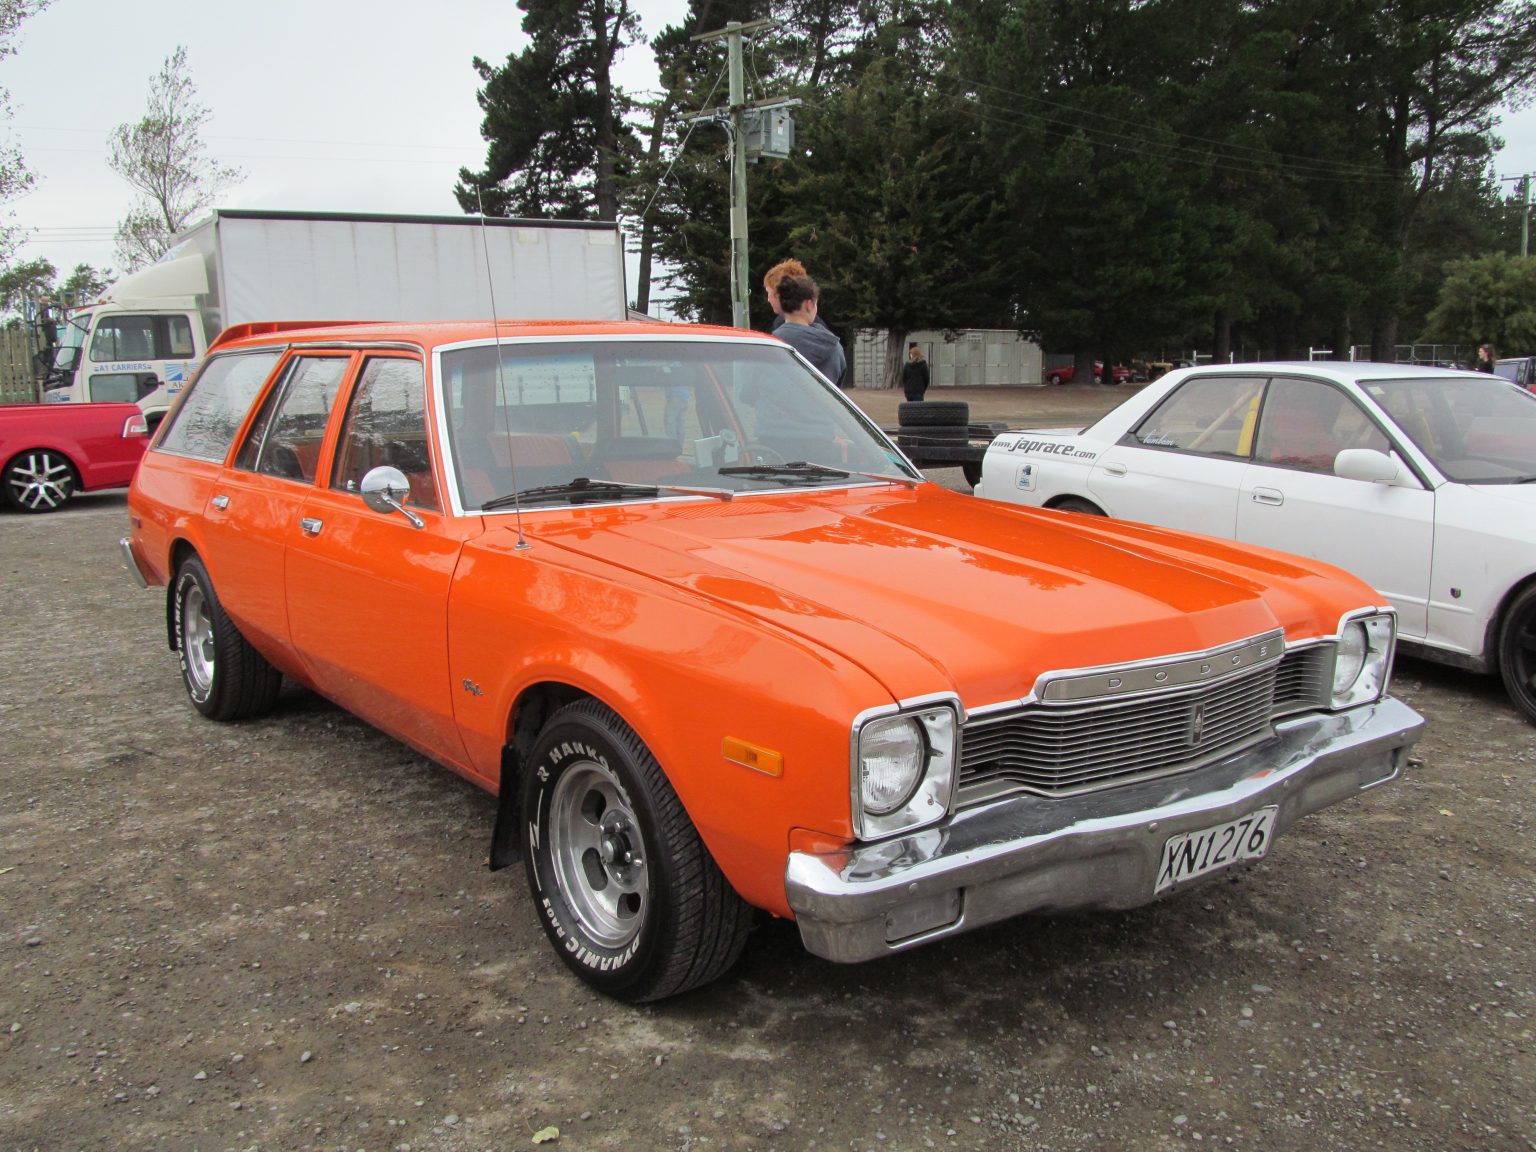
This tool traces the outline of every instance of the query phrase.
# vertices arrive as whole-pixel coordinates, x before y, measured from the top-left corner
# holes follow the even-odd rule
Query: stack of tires
[[[970,436],[969,406],[964,401],[905,401],[899,404],[897,443],[920,466],[948,463],[944,458],[946,450],[958,449],[968,443]],[[963,468],[967,482],[973,486],[980,481],[981,463],[954,461]]]

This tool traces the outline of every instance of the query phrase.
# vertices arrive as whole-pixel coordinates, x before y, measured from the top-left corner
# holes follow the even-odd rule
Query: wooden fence
[[[34,354],[39,346],[33,333],[22,327],[0,329],[0,403],[9,404],[36,402],[40,397],[35,371]]]

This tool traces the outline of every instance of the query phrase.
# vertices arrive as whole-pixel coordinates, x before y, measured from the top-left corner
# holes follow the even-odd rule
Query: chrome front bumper
[[[786,870],[787,894],[807,950],[832,961],[866,961],[1024,913],[1087,909],[1126,909],[1152,901],[1164,843],[1172,836],[1235,820],[1263,807],[1276,806],[1275,835],[1303,816],[1397,777],[1423,728],[1423,719],[1406,705],[1391,698],[1337,715],[1309,715],[1277,724],[1274,738],[1234,756],[1187,773],[1067,798],[1016,796],[958,813],[943,825],[831,855],[792,852]]]

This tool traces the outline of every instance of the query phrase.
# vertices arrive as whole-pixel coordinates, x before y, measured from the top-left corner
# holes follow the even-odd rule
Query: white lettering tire
[[[522,775],[523,849],[533,906],[552,944],[567,966],[594,989],[628,1002],[656,1001],[708,983],[725,973],[738,958],[750,927],[751,912],[719,871],[654,757],[622,720],[601,703],[583,699],[558,710],[541,733]]]

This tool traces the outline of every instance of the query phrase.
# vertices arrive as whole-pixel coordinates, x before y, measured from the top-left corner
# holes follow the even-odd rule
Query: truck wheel
[[[1519,593],[1505,612],[1499,633],[1498,656],[1499,671],[1509,698],[1528,719],[1536,721],[1536,583]]]
[[[973,489],[981,483],[983,472],[982,461],[967,461],[962,464],[962,470],[965,480]]]
[[[1048,506],[1052,509],[1069,512],[1102,517],[1106,515],[1102,509],[1088,500],[1076,497],[1065,497]]]
[[[724,974],[739,957],[750,925],[751,911],[720,873],[653,755],[616,714],[595,700],[572,702],[554,715],[539,736],[523,776],[523,848],[532,900],[548,937],[565,964],[593,989],[629,1002],[655,1001],[707,983]]]
[[[193,706],[205,717],[221,721],[234,721],[257,716],[271,709],[281,687],[282,676],[248,643],[222,609],[204,565],[195,554],[181,563],[173,588],[174,636],[184,684]]]
[[[71,462],[60,453],[44,449],[35,449],[18,454],[4,468],[3,483],[6,502],[20,512],[36,513],[56,511],[71,498],[78,486],[77,475]]]
[[[906,401],[898,404],[898,424],[903,427],[969,426],[969,404],[962,401]]]

